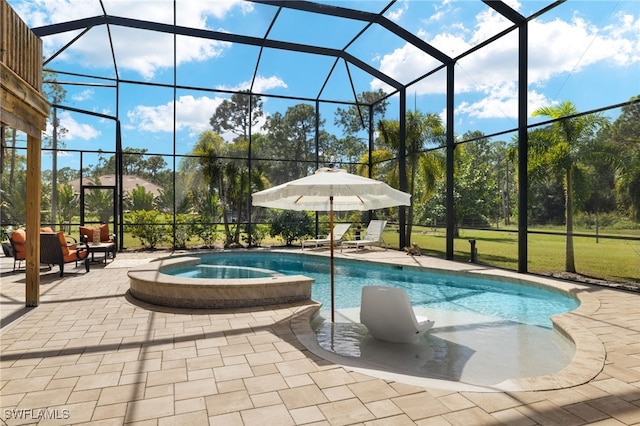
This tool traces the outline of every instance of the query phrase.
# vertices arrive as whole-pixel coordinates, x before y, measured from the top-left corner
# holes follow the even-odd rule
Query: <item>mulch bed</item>
[[[549,275],[555,278],[583,283],[596,285],[637,292],[640,292],[640,283],[634,282],[621,282],[596,278],[575,273],[561,272],[556,272]]]

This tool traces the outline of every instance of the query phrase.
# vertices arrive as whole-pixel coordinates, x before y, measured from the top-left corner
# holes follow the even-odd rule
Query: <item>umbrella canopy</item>
[[[315,174],[285,183],[253,194],[253,205],[258,206],[294,210],[323,211],[349,211],[353,210],[364,211],[403,205],[410,205],[410,195],[392,188],[384,182],[351,174],[342,169],[320,168]],[[333,206],[331,206],[331,197],[333,197]]]
[[[258,206],[292,210],[329,211],[330,243],[331,311],[331,321],[334,322],[334,255],[333,214],[334,210],[345,211],[353,210],[364,211],[403,205],[410,205],[410,195],[392,188],[383,182],[351,174],[342,169],[322,168],[317,170],[315,174],[295,180],[252,194],[253,205]]]

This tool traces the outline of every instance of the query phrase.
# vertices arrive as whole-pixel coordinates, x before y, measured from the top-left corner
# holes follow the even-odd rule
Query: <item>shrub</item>
[[[284,210],[275,214],[271,221],[270,237],[280,236],[285,242],[286,246],[291,246],[294,241],[313,234],[313,222],[311,217],[305,212],[301,212],[288,210]]]
[[[246,231],[242,238],[246,244],[260,246],[260,245],[268,232],[268,226],[264,225],[256,224],[251,227],[251,232]]]
[[[171,226],[164,223],[164,217],[158,210],[138,210],[129,212],[124,215],[125,226],[125,230],[131,233],[134,238],[138,238],[144,247],[151,249],[155,249],[158,244],[167,240],[167,236],[171,234]]]
[[[187,243],[195,234],[196,236],[193,224],[192,215],[188,214],[178,214],[176,217],[176,223],[174,249],[187,249]]]
[[[194,235],[199,237],[203,242],[204,246],[208,248],[213,248],[215,241],[218,239],[219,235],[217,228],[215,224],[208,223],[210,219],[206,216],[202,216],[198,221],[192,223],[192,231]]]

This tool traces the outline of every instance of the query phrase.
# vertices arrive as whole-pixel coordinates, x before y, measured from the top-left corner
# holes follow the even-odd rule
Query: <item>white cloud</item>
[[[68,141],[81,139],[86,141],[96,139],[101,136],[101,132],[94,127],[88,124],[83,124],[76,121],[68,111],[58,111],[58,119],[60,123],[60,127],[66,129],[66,133],[63,139]],[[47,135],[53,135],[53,128],[50,122],[48,122],[46,132]]]
[[[434,3],[433,7],[434,13],[429,16],[426,20],[427,23],[431,23],[436,22],[441,20],[451,12],[454,8],[452,0],[443,0],[440,4]]]
[[[461,102],[455,109],[454,114],[461,115],[482,119],[495,118],[505,118],[515,120],[518,118],[518,100],[517,87],[512,83],[508,83],[503,86],[496,86],[495,90],[484,92],[482,97],[478,100],[474,102]],[[530,117],[533,111],[543,106],[554,103],[544,95],[533,90],[528,91],[527,113]]]
[[[118,64],[122,70],[131,70],[141,74],[145,79],[150,79],[160,70],[173,66],[173,50],[172,45],[173,35],[113,26],[109,29],[115,45]],[[76,0],[31,0],[27,2],[20,2],[14,6],[19,15],[32,27],[38,27],[54,22],[63,22],[95,16],[101,16],[103,12],[98,1]],[[177,18],[177,24],[198,29],[213,29],[208,22],[208,18],[222,19],[234,9],[239,9],[243,14],[251,11],[253,7],[251,3],[235,0],[218,0],[214,1],[180,1],[180,8]],[[169,24],[173,24],[173,0],[138,1],[104,0],[106,13],[111,15]],[[73,44],[74,61],[98,68],[112,69],[113,65],[105,26],[100,26],[92,29]],[[194,61],[201,61],[218,56],[228,47],[229,43],[183,37],[178,37],[177,56],[176,60],[178,64]],[[44,52],[47,57],[70,41],[78,32],[73,32],[44,38]],[[67,53],[63,52],[57,60],[71,60]]]
[[[197,98],[189,95],[178,98],[176,104],[177,109],[176,120],[176,131],[187,130],[191,137],[195,136],[204,131],[211,129],[210,120],[219,106],[226,98],[222,97],[209,98],[205,96]],[[173,103],[169,102],[165,104],[153,106],[139,105],[127,113],[129,122],[125,127],[139,131],[154,132],[173,132]],[[259,84],[279,84],[280,79],[268,78],[258,78]],[[259,132],[266,121],[264,116],[253,130]],[[220,135],[226,140],[231,140],[237,135],[230,133]],[[232,90],[242,90],[247,87],[242,86]]]
[[[565,74],[578,72],[594,64],[627,67],[640,62],[640,17],[621,13],[612,17],[614,24],[599,28],[577,15],[568,20],[559,19],[545,20],[543,16],[529,23],[529,50],[528,75],[530,87],[542,87],[549,79]],[[512,117],[517,110],[517,92],[513,89],[517,83],[517,66],[518,48],[517,31],[512,33],[460,60],[456,65],[455,90],[456,94],[473,93],[483,98],[471,104],[461,104],[455,111],[479,118]],[[419,33],[425,41],[451,57],[456,57],[496,32],[496,28],[505,28],[506,21],[490,8],[476,16],[476,25],[472,30],[463,27],[454,33],[450,31],[440,33],[430,37],[424,30]],[[418,69],[423,73],[441,64],[432,59],[426,61],[422,55],[417,55],[414,47],[406,45],[382,57],[379,70],[402,82],[410,82]],[[409,88],[417,94],[446,94],[446,73],[440,72]],[[541,105],[554,102],[540,93],[531,90],[529,97],[529,112]],[[371,83],[372,89],[390,90],[381,82],[375,79]],[[517,10],[521,5],[514,0],[510,5]]]
[[[72,94],[72,99],[79,102],[85,101],[93,98],[94,94],[94,90],[92,89],[86,89],[82,91],[73,95]]]
[[[176,130],[188,130],[190,135],[194,135],[210,128],[209,120],[224,99],[219,97],[211,98],[204,96],[197,98],[189,95],[178,98],[176,102],[176,116],[175,120]],[[141,131],[156,132],[172,132],[174,120],[173,113],[173,102],[169,102],[163,105],[151,106],[139,105],[127,113],[130,122],[129,126]]]
[[[268,91],[274,88],[288,88],[287,84],[281,79],[275,76],[267,77],[257,75],[253,87],[253,91],[257,93],[263,93]],[[233,87],[221,86],[216,87],[221,90],[238,91],[242,91],[249,90],[251,85],[251,81],[244,81]]]
[[[409,1],[406,0],[399,2],[397,7],[389,12],[387,14],[388,19],[395,22],[399,21],[404,14],[408,9],[409,7],[408,2]]]

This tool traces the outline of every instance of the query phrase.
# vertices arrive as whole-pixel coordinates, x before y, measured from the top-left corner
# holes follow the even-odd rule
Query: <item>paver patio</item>
[[[571,369],[565,369],[541,390],[492,392],[459,390],[438,386],[420,386],[377,377],[334,363],[311,352],[299,339],[310,305],[216,311],[204,311],[151,307],[128,297],[128,268],[149,261],[158,254],[124,252],[107,265],[93,264],[90,272],[59,278],[56,270],[42,273],[40,307],[24,309],[24,272],[11,273],[12,259],[1,258],[1,316],[0,413],[4,424],[124,424],[167,425],[171,424],[260,425],[328,424],[511,425],[640,425],[640,294],[598,286],[585,286],[589,304],[572,317],[582,332],[597,340],[606,355],[592,379],[565,389],[562,383],[576,381]],[[395,262],[414,262],[427,266],[454,269],[483,268],[425,257],[414,258],[391,250],[375,249],[342,255]],[[589,356],[579,362],[590,362]]]

